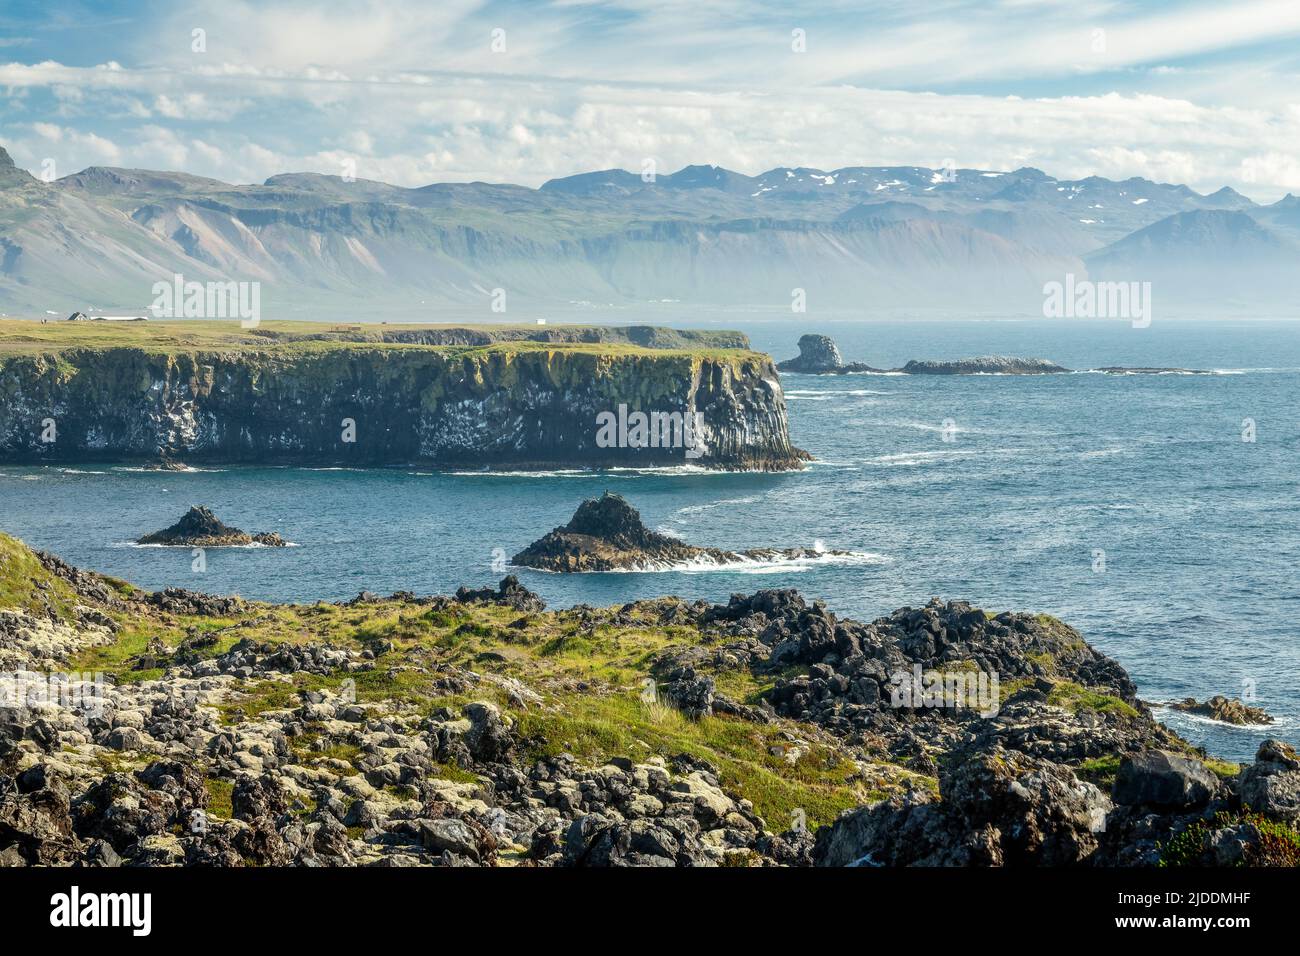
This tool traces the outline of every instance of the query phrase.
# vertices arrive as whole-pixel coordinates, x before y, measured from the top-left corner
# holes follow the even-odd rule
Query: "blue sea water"
[[[729,315],[692,323],[743,329],[758,349],[789,358],[804,331],[832,334],[847,360],[894,367],[912,358],[949,358],[992,353],[1046,357],[1078,370],[1106,365],[1175,366],[1216,370],[1214,375],[1115,376],[1090,374],[1032,377],[783,376],[794,442],[817,458],[805,472],[784,474],[616,471],[537,474],[437,474],[418,469],[356,470],[242,468],[184,473],[145,472],[112,466],[0,468],[0,528],[80,564],[153,588],[171,585],[269,600],[343,599],[363,590],[444,593],[498,579],[492,565],[568,519],[580,500],[608,489],[627,496],[651,526],[696,543],[732,548],[809,545],[854,551],[854,559],[730,570],[558,576],[522,569],[520,578],[554,605],[604,605],[668,593],[720,601],[732,593],[792,585],[846,616],[868,619],[939,596],[966,599],[987,609],[1045,612],[1061,617],[1130,671],[1147,701],[1249,692],[1279,720],[1269,728],[1236,728],[1166,711],[1161,719],[1220,756],[1248,760],[1265,735],[1300,743],[1300,325],[1282,322],[1156,322],[1144,330],[1123,324],[1043,321],[884,322],[760,320]],[[188,550],[133,547],[130,540],[174,522],[191,503],[207,504],[226,522],[253,531],[278,530],[298,548],[208,550],[206,572],[193,572]],[[1243,441],[1244,420],[1255,423],[1256,441]]]

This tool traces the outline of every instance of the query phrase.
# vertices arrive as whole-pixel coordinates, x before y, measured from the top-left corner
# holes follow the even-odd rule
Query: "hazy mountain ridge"
[[[639,306],[654,303],[787,309],[800,288],[810,309],[947,309],[1038,314],[1045,284],[1067,275],[1154,283],[1157,302],[1278,313],[1293,308],[1300,251],[1300,200],[1290,197],[1264,207],[1227,188],[1209,195],[1144,179],[1064,181],[1029,167],[1010,172],[910,167],[780,168],[752,176],[704,165],[652,177],[609,169],[551,180],[538,189],[488,183],[436,184],[414,188],[312,173],[277,174],[262,185],[232,185],[190,174],[93,167],[48,184],[17,168],[0,152],[0,311],[29,314],[91,308],[142,312],[152,300],[152,284],[172,278],[259,281],[268,318],[324,311],[433,317],[443,308],[492,316],[493,290],[506,290],[508,311]]]

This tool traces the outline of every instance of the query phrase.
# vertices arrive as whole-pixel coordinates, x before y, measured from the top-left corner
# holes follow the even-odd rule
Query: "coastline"
[[[598,341],[502,340],[491,327],[451,329],[455,336],[485,336],[485,344],[434,344],[370,341],[363,332],[282,331],[273,341],[230,323],[175,323],[106,330],[13,323],[0,328],[0,390],[10,398],[0,410],[0,463],[176,462],[192,465],[426,466],[449,470],[486,467],[501,470],[697,465],[712,469],[775,471],[800,469],[809,456],[790,443],[785,399],[770,356],[736,347],[745,341],[738,333],[653,329],[635,336],[651,345],[628,343],[629,327],[547,327],[545,336],[598,337]],[[627,407],[655,420],[646,436],[617,434],[612,444],[598,427],[602,417]],[[682,444],[680,421],[688,415],[695,426],[690,449]],[[376,326],[378,336],[428,335],[428,330],[399,331]]]
[[[651,864],[787,866],[906,863],[1153,866],[1194,850],[1179,834],[1206,815],[1231,814],[1249,847],[1250,811],[1287,815],[1284,796],[1258,787],[1288,770],[1290,748],[1269,742],[1246,768],[1215,761],[1154,720],[1121,665],[1093,650],[1074,629],[1048,616],[985,612],[956,601],[903,609],[869,624],[844,619],[791,590],[761,591],[717,605],[669,598],[551,611],[515,579],[450,597],[363,594],[338,604],[270,605],[173,589],[152,593],[71,566],[0,535],[4,592],[0,648],[8,668],[31,682],[47,667],[96,677],[96,710],[10,710],[1,760],[24,781],[18,801],[38,801],[51,828],[27,831],[8,861],[68,863],[92,856],[136,865],[365,864],[550,866]],[[981,659],[994,669],[995,701],[894,698],[900,674],[923,670],[959,674]],[[121,799],[155,808],[154,815],[111,821]],[[985,834],[967,803],[977,796],[1000,823]],[[897,838],[925,818],[926,838]],[[65,803],[44,797],[56,778]]]

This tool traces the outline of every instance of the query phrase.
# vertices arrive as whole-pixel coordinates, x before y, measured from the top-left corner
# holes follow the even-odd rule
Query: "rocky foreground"
[[[738,565],[842,556],[848,552],[802,548],[759,548],[735,551],[693,545],[651,530],[644,525],[638,511],[619,495],[605,492],[601,498],[584,500],[566,525],[558,527],[514,556],[512,565],[556,572],[654,571],[672,568]]]
[[[666,598],[611,607],[550,611],[515,579],[451,596],[367,595],[339,604],[269,605],[175,589],[154,593],[77,569],[0,534],[0,863],[7,865],[405,865],[646,866],[1295,864],[1300,855],[1300,758],[1282,742],[1268,741],[1245,768],[1211,760],[1153,719],[1122,667],[1092,649],[1075,630],[1047,616],[986,612],[957,601],[904,609],[868,624],[847,620],[790,590],[762,591],[717,605]],[[51,672],[82,675],[52,686]]]

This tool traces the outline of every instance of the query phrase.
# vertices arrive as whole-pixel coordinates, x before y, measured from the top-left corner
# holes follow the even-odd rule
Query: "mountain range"
[[[1043,314],[1043,284],[1065,278],[1151,282],[1155,309],[1193,314],[1293,314],[1300,279],[1300,199],[1294,196],[1263,206],[1226,187],[1208,195],[1139,178],[1059,180],[1030,167],[1008,172],[913,167],[777,168],[754,177],[708,165],[655,176],[610,169],[551,180],[538,188],[486,183],[436,184],[414,188],[312,173],[276,175],[260,185],[236,185],[183,173],[95,167],[46,183],[17,167],[0,147],[0,311],[12,315],[66,315],[74,310],[146,314],[154,285],[181,273],[187,280],[259,282],[264,317],[525,318],[590,313],[593,320],[621,311],[743,308],[789,314],[802,298],[809,313]]]

